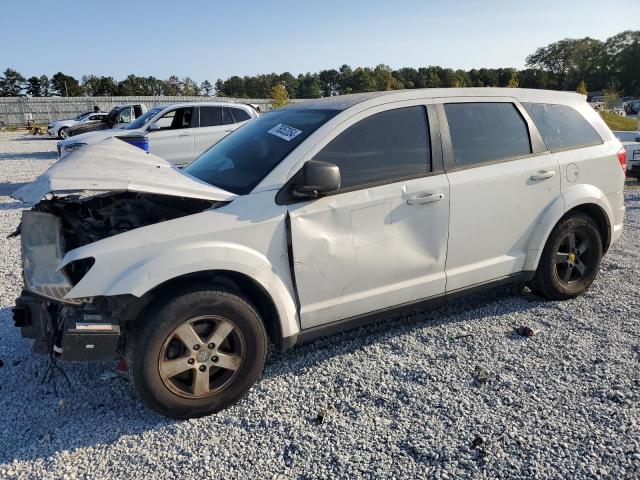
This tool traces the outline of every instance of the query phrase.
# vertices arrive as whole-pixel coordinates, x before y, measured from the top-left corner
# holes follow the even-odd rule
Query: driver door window
[[[429,133],[426,112],[424,106],[417,106],[391,110],[371,115],[348,128],[321,150],[315,159],[336,164],[340,168],[341,178],[341,189],[352,189],[372,184],[426,175],[431,168]]]
[[[127,107],[120,111],[120,112],[117,118],[117,122],[115,123],[130,123],[132,120],[132,107]]]
[[[181,108],[167,112],[155,122],[160,128],[160,130],[170,130],[187,128],[191,127],[192,107]]]

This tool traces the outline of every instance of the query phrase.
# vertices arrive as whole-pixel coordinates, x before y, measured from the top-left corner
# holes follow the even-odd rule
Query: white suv
[[[122,349],[139,396],[152,408],[171,417],[202,416],[223,408],[245,395],[262,371],[270,341],[286,349],[300,341],[358,325],[421,304],[508,282],[526,282],[539,294],[554,301],[572,298],[587,290],[597,274],[602,255],[620,236],[623,224],[624,148],[579,94],[519,89],[432,89],[350,95],[297,104],[267,113],[217,143],[182,171],[113,138],[79,151],[58,163],[36,181],[13,194],[20,199],[39,203],[24,214],[21,226],[25,288],[13,315],[23,334],[36,339],[35,350],[73,361],[107,359]],[[48,192],[111,191],[93,196],[56,196],[41,200]]]

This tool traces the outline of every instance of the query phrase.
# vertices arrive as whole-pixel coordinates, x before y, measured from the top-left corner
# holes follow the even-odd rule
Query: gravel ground
[[[640,192],[630,183],[626,194],[627,214],[624,235],[604,259],[600,275],[589,292],[576,300],[556,303],[504,288],[422,313],[296,347],[288,353],[271,352],[263,378],[238,405],[219,414],[191,421],[170,421],[145,409],[125,381],[113,374],[113,363],[64,365],[72,384],[56,396],[49,385],[39,384],[48,360],[31,354],[28,342],[12,327],[10,308],[20,289],[19,239],[4,239],[17,225],[23,205],[6,196],[17,184],[31,180],[53,162],[55,141],[0,132],[0,260],[2,276],[0,291],[0,478],[279,478],[333,478],[337,477],[442,478],[640,478],[640,328],[639,324]],[[537,336],[524,338],[511,333],[520,324],[541,330]]]

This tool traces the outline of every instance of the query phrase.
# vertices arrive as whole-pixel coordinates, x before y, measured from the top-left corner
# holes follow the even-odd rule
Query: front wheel
[[[249,302],[237,294],[227,290],[188,289],[176,292],[170,299],[158,303],[146,314],[128,346],[129,366],[134,385],[141,399],[151,408],[166,416],[176,418],[189,418],[207,415],[223,409],[240,399],[256,381],[263,369],[267,351],[267,335],[259,314]]]
[[[555,226],[546,243],[534,278],[530,286],[533,291],[553,300],[561,300],[573,298],[583,293],[590,287],[598,272],[603,250],[602,239],[596,224],[590,216],[580,213],[576,213],[563,219]]]
[[[68,127],[63,127],[59,129],[58,133],[58,137],[61,139],[67,139],[68,137]]]

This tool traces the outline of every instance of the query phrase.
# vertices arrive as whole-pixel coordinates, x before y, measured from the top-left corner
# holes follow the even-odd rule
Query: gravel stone
[[[71,380],[71,388],[59,378],[57,396],[50,385],[39,384],[49,360],[31,353],[29,344],[11,324],[11,307],[21,288],[20,238],[5,238],[17,227],[24,204],[9,198],[8,193],[43,172],[55,159],[55,140],[0,131],[0,359],[0,478],[231,478],[551,478],[640,478],[640,272],[640,193],[637,182],[627,181],[625,230],[619,243],[605,256],[599,276],[587,294],[567,302],[548,302],[530,293],[503,288],[469,297],[460,301],[299,346],[286,353],[271,351],[262,380],[235,406],[214,416],[186,421],[168,420],[144,408],[125,380],[113,374],[115,362],[62,365]],[[530,338],[514,335],[512,331],[522,324],[544,333]],[[491,374],[481,388],[476,387],[474,375],[477,364]]]

